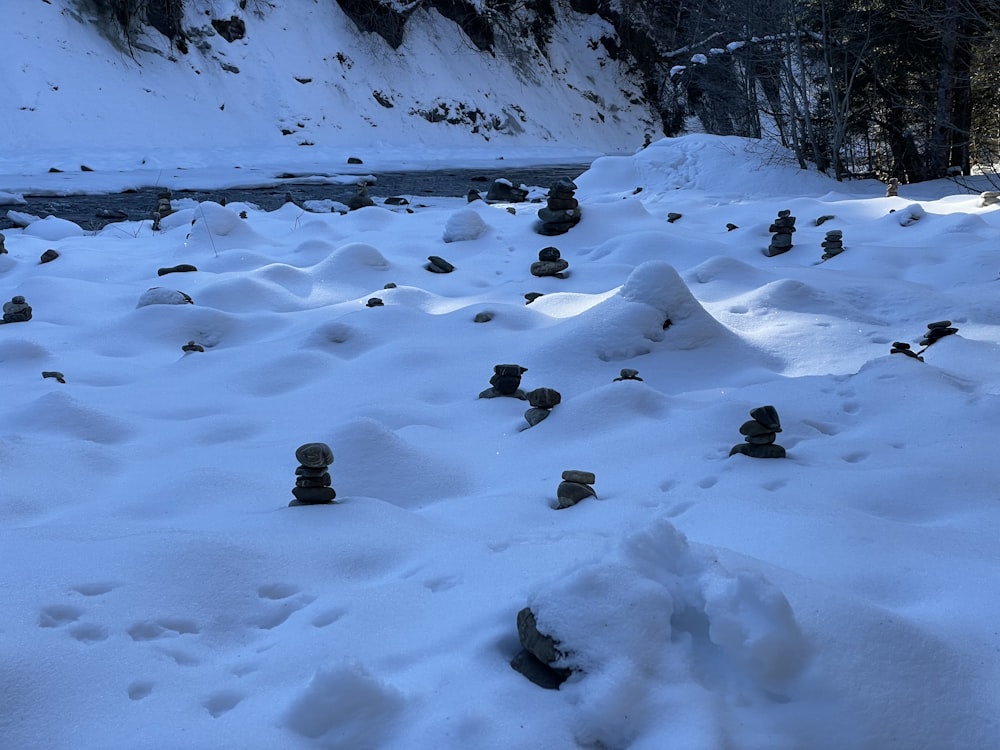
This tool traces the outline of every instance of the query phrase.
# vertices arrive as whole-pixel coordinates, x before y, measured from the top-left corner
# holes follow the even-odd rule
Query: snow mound
[[[695,716],[679,717],[665,724],[657,719],[673,712],[674,690],[715,694],[721,712],[727,704],[771,704],[780,693],[782,702],[794,702],[798,698],[796,679],[810,663],[810,648],[784,595],[759,574],[729,572],[721,566],[712,551],[694,551],[681,533],[665,520],[660,520],[622,543],[608,558],[578,567],[536,590],[527,603],[535,615],[539,631],[556,639],[562,657],[556,664],[577,670],[565,687],[581,704],[577,740],[623,748],[642,735],[648,748],[674,732],[684,735],[699,723]]]
[[[447,220],[442,238],[445,243],[476,240],[485,234],[490,227],[474,209],[466,208],[455,212]]]
[[[396,689],[373,676],[362,666],[354,664],[329,667],[318,670],[306,688],[292,703],[285,717],[285,726],[304,737],[324,741],[324,746],[348,748],[376,748],[385,739],[404,704],[404,696]]]

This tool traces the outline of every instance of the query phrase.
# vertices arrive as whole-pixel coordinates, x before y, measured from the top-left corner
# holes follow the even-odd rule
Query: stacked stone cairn
[[[596,475],[591,472],[575,470],[567,470],[562,473],[562,481],[557,489],[557,504],[556,509],[565,509],[573,506],[588,497],[597,497],[596,493],[591,485],[596,481]]]
[[[331,487],[331,478],[327,468],[335,459],[328,444],[318,442],[302,444],[296,451],[295,455],[300,464],[296,469],[296,484],[292,491],[295,499],[289,503],[289,507],[308,505],[332,504],[336,496],[335,490]]]
[[[942,320],[926,324],[928,330],[924,333],[924,338],[920,341],[920,345],[925,349],[943,337],[957,333],[958,329],[952,326],[952,321],[948,320]]]
[[[491,387],[481,392],[478,398],[494,398],[504,396],[512,397],[522,400],[527,400],[526,394],[520,389],[521,377],[528,369],[516,364],[499,364],[494,366],[494,373],[490,380]]]
[[[574,198],[577,185],[571,180],[563,178],[553,182],[548,193],[546,207],[539,210],[537,215],[542,223],[537,230],[539,234],[550,236],[560,235],[568,231],[580,221],[581,217],[578,200]]]
[[[765,251],[766,256],[772,257],[786,252],[792,248],[792,234],[796,231],[794,226],[796,218],[790,215],[790,210],[779,210],[776,220],[769,226],[769,231],[773,233],[772,241]]]
[[[626,380],[643,381],[643,378],[639,377],[637,370],[629,368],[623,368],[620,372],[620,377],[614,378],[613,382],[616,382]]]
[[[903,354],[909,357],[914,358],[920,361],[924,361],[922,356],[912,350],[912,348],[910,344],[906,342],[897,341],[892,344],[890,351],[890,354]]]
[[[918,352],[913,352],[910,343],[898,341],[893,342],[890,354],[903,354],[920,361],[924,361],[921,355],[932,345],[942,338],[957,333],[958,329],[952,325],[952,320],[942,320],[927,324],[927,330],[919,343],[923,348]]]
[[[2,323],[28,322],[32,316],[32,308],[26,302],[25,297],[19,295],[12,297],[11,301],[4,303],[2,309]]]
[[[366,182],[359,182],[357,188],[357,192],[347,200],[347,205],[349,210],[353,211],[361,208],[375,205],[374,200],[369,196]]]
[[[1000,191],[986,191],[981,194],[981,207],[987,207],[987,206],[1000,204]],[[0,241],[0,248],[2,248],[2,241]]]
[[[549,246],[540,250],[538,254],[538,260],[532,263],[529,270],[532,275],[538,277],[542,277],[553,276],[559,278],[566,278],[564,273],[568,268],[569,264],[567,260],[562,259],[560,251],[556,247]]]
[[[821,245],[824,251],[822,256],[822,260],[827,260],[840,254],[844,250],[842,237],[843,233],[842,230],[831,230],[826,232],[825,238]]]
[[[572,673],[571,669],[552,666],[565,655],[559,650],[559,642],[552,637],[539,632],[535,615],[527,606],[517,613],[517,629],[519,641],[522,649],[510,662],[512,668],[540,687],[554,690],[559,688]]]
[[[548,417],[552,409],[561,402],[561,394],[556,390],[549,388],[539,388],[526,393],[525,396],[531,407],[525,412],[524,416],[530,428],[534,426]]]
[[[173,213],[172,203],[171,205],[172,194],[168,189],[159,193],[158,198],[158,205],[156,211],[160,218],[165,217]]]
[[[896,178],[889,178],[886,190],[885,197],[898,197],[899,187],[899,180]]]
[[[776,433],[781,432],[780,421],[775,407],[767,405],[754,408],[750,412],[751,420],[743,423],[740,428],[740,433],[745,436],[745,442],[734,446],[731,450],[729,455],[741,454],[757,458],[786,458],[785,448],[775,443]]]

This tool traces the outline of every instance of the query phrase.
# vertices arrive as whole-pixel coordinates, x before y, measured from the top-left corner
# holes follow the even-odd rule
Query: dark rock
[[[554,210],[547,206],[539,209],[537,214],[540,220],[545,223],[565,224],[574,225],[579,222],[581,215],[578,209],[562,209]]]
[[[54,261],[59,257],[59,253],[53,249],[48,249],[42,253],[40,257],[40,263],[42,264]]]
[[[539,388],[526,393],[527,399],[532,406],[538,408],[549,409],[553,408],[561,402],[561,394],[556,390],[549,388]]]
[[[551,246],[541,249],[538,253],[538,260],[543,261],[557,261],[561,259],[561,253],[557,248]]]
[[[542,293],[534,292],[530,292],[523,295],[526,301],[526,304],[529,304],[538,298],[545,295]]]
[[[630,368],[623,368],[620,372],[620,376],[614,379],[613,382],[616,382],[624,380],[633,380],[642,381],[643,379],[638,376],[638,371]]]
[[[596,475],[592,472],[577,470],[566,470],[562,472],[561,478],[566,481],[588,484],[593,484],[596,480]]]
[[[739,228],[738,225],[736,225],[732,223],[727,223],[726,225],[727,231],[732,231]]]
[[[561,178],[550,184],[550,194],[563,194],[567,193],[572,194],[578,189],[575,183],[571,180],[567,178]]]
[[[744,422],[741,426],[739,430],[742,435],[752,437],[764,435],[768,434],[775,435],[775,430],[763,424],[755,419]]]
[[[775,407],[771,405],[767,405],[754,408],[750,412],[750,416],[755,420],[774,432],[781,432],[781,427],[779,417]]]
[[[182,346],[182,350],[186,352],[204,352],[204,347],[193,340]]]
[[[477,323],[481,323],[488,322],[492,320],[494,316],[492,312],[485,311],[481,311],[475,315],[473,321]]]
[[[734,446],[731,450],[729,455],[742,454],[750,457],[759,458],[786,458],[786,448],[776,444],[756,445],[748,443],[742,443]]]
[[[467,194],[467,202],[471,203],[477,200],[484,200],[480,194],[478,190],[470,189]]]
[[[363,163],[362,159],[358,157],[350,156],[352,157],[348,157],[347,162],[349,164],[354,164],[358,165]]]
[[[291,507],[306,505],[330,504],[336,499],[336,491],[331,487],[300,487],[296,486],[292,490],[295,499],[288,504]]]
[[[195,272],[198,270],[195,266],[188,264],[180,264],[170,267],[163,267],[158,269],[157,274],[159,276],[163,276],[171,273],[190,272]]]
[[[515,187],[512,183],[505,179],[501,178],[494,181],[488,191],[485,200],[488,203],[505,202],[523,202],[527,197],[528,191],[520,187]]]
[[[429,264],[425,268],[434,273],[444,274],[453,272],[455,268],[451,263],[439,256],[432,255],[428,257]]]
[[[319,442],[304,443],[296,449],[295,457],[303,467],[310,468],[324,468],[330,465],[334,462],[334,457],[331,449],[327,444]]]
[[[553,211],[562,211],[579,209],[579,201],[575,198],[569,198],[549,197],[546,202],[547,204],[547,208]]]
[[[893,344],[889,354],[903,354],[920,361],[924,361],[923,358],[916,353],[912,351],[909,343],[896,341],[898,342],[893,342]]]
[[[826,222],[835,218],[833,215],[824,215],[819,217],[815,221],[815,226],[819,226]]]
[[[551,636],[543,634],[538,630],[536,617],[529,607],[524,607],[518,613],[516,619],[518,638],[522,647],[544,664],[550,664],[560,659],[563,655],[558,648],[558,641]]]
[[[56,371],[42,371],[41,375],[44,378],[51,378],[56,380],[60,383],[66,383],[65,377],[62,372]]]
[[[533,407],[525,411],[524,417],[530,427],[533,427],[548,417],[551,413],[549,409]]]
[[[4,254],[8,253],[4,243],[6,238],[1,232],[0,235],[0,254]]]
[[[375,307],[384,306],[384,301],[380,298],[374,297],[368,299],[365,306],[371,308]]]
[[[327,487],[331,485],[332,480],[329,472],[325,472],[319,476],[297,476],[295,483],[295,487]]]
[[[230,43],[245,37],[246,31],[246,26],[244,21],[233,14],[229,19],[212,19],[211,24],[223,39]]]
[[[529,270],[532,275],[538,277],[562,277],[563,272],[567,270],[570,263],[561,259],[556,261],[537,261],[532,263]]]
[[[596,492],[589,485],[576,482],[564,481],[559,484],[557,491],[557,496],[558,502],[557,509],[565,509],[573,506],[577,504],[581,501],[589,497],[596,497]]]
[[[667,215],[667,219],[668,223],[673,223],[682,218],[682,214],[674,212],[669,212]]]
[[[511,667],[533,683],[545,689],[557,690],[568,678],[572,672],[568,669],[554,668],[542,662],[527,650],[521,650],[510,662]]]

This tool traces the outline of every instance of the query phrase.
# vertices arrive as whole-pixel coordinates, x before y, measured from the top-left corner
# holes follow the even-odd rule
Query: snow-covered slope
[[[431,148],[451,154],[472,150],[501,158],[514,147],[582,160],[603,153],[634,150],[655,127],[638,88],[598,41],[614,32],[603,20],[562,8],[543,53],[532,39],[515,36],[516,22],[497,34],[493,53],[480,51],[455,23],[431,9],[419,9],[407,18],[402,46],[395,50],[376,34],[361,32],[335,2],[239,3],[235,0],[188,2],[183,27],[189,43],[184,54],[153,28],[134,36],[131,51],[113,42],[114,30],[79,0],[12,3],[0,28],[0,43],[10,61],[0,117],[6,148],[0,159],[0,171],[80,168],[80,160],[93,169],[191,166],[239,163],[264,148],[283,164],[329,162],[341,165],[348,156],[402,155]],[[210,24],[236,14],[246,23],[246,36],[229,43]]]

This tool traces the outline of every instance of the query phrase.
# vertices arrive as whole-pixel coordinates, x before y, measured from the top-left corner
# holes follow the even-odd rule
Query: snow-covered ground
[[[837,184],[749,141],[699,136],[657,142],[633,156],[597,156],[636,148],[647,129],[639,112],[610,108],[629,92],[596,48],[578,43],[607,30],[583,15],[560,27],[547,59],[513,77],[431,12],[412,18],[398,54],[354,29],[333,5],[269,3],[265,20],[247,12],[248,39],[229,44],[216,37],[173,60],[163,40],[145,36],[136,58],[117,53],[63,1],[9,7],[0,34],[10,68],[1,112],[0,201],[16,212],[21,194],[271,184],[290,171],[333,182],[360,171],[470,166],[503,177],[505,166],[595,159],[576,181],[583,219],[565,235],[538,235],[537,202],[502,206],[408,195],[410,206],[379,205],[347,213],[177,201],[157,232],[148,221],[110,224],[96,235],[57,217],[21,216],[0,257],[0,303],[25,296],[33,318],[0,326],[0,685],[0,748],[632,748],[644,750],[931,750],[997,747],[1000,493],[991,454],[1000,412],[1000,209],[948,182],[904,187],[894,199],[877,183]],[[559,690],[543,690],[509,667],[520,650],[516,614],[529,606],[573,673]],[[289,508],[302,443],[328,443],[337,505]],[[555,388],[563,399],[545,420],[528,429],[524,400],[479,398],[498,363],[524,366],[522,389]],[[524,115],[524,132],[476,132],[407,113],[442,103]],[[775,406],[787,459],[730,455],[753,408]],[[596,497],[555,510],[563,471],[594,472]],[[791,251],[768,258],[771,222],[785,208],[797,219]],[[915,358],[889,352],[897,341],[919,350],[928,323],[947,320],[957,329]],[[567,278],[535,278],[528,268],[551,245],[570,263]],[[820,262],[828,230],[843,230],[844,253]],[[190,5],[226,19],[239,3],[208,0]],[[425,270],[431,254],[456,266],[450,275]],[[157,275],[181,263],[198,270]]]
[[[0,578],[4,748],[365,748],[924,749],[997,747],[999,496],[992,452],[1000,413],[999,208],[941,185],[905,187],[892,199],[878,183],[839,184],[787,165],[742,140],[694,136],[657,142],[634,156],[600,158],[576,180],[583,220],[563,236],[538,235],[537,203],[502,205],[410,197],[410,207],[373,206],[348,213],[314,213],[290,204],[267,214],[248,204],[178,203],[156,233],[148,221],[111,224],[95,235],[53,216],[8,232],[0,272],[2,301],[22,294],[34,310],[30,321],[0,325]],[[528,605],[574,672],[558,691],[539,688],[508,666],[520,649],[515,616]],[[336,505],[289,508],[301,443],[329,444]],[[528,429],[524,400],[479,398],[498,363],[524,366],[522,389],[553,388],[563,397],[547,419]],[[730,455],[753,408],[775,406],[787,459]],[[597,497],[554,510],[563,470],[593,471]],[[944,319],[959,330],[928,347],[922,361],[889,351],[897,340],[919,348],[928,323]],[[785,208],[798,220],[790,252],[767,258],[771,221]],[[528,268],[546,245],[570,262],[568,278],[534,278]],[[828,229],[843,230],[845,252],[821,263],[821,243]],[[425,270],[430,254],[455,264],[450,275]],[[170,299],[165,290],[189,294],[194,304],[138,304]],[[157,276],[158,269],[183,263],[198,271]],[[623,367],[637,370],[641,380],[617,380]]]

